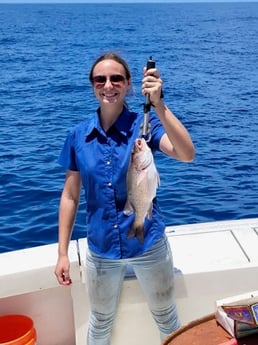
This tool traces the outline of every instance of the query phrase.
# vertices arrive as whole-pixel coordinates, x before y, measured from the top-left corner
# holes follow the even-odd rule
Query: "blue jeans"
[[[87,255],[87,273],[89,300],[91,308],[88,333],[88,345],[110,345],[111,332],[119,301],[120,293],[126,271],[127,264],[131,264],[147,301],[149,308],[158,327],[160,332],[161,340],[181,326],[178,317],[174,297],[174,288],[173,265],[171,250],[166,237],[160,240],[148,251],[142,255],[137,257],[127,259],[115,260],[103,258],[89,251]]]

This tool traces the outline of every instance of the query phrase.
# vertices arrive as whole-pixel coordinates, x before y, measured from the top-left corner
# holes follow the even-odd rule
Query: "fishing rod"
[[[149,115],[151,107],[150,97],[149,94],[146,94],[145,97],[145,101],[143,105],[144,116],[142,126],[141,133],[141,137],[142,137],[147,141],[151,140],[150,139],[150,134]],[[152,68],[155,68],[155,62],[152,58],[152,56],[151,55],[148,61],[147,62],[147,66],[146,64],[147,70],[148,70]]]
[[[151,107],[150,96],[151,95],[147,94],[145,96],[145,101],[143,105],[144,116],[142,125],[141,126],[141,137],[145,139],[148,142],[150,139],[150,130],[149,115]],[[146,64],[147,70],[154,68],[155,68],[155,62],[152,58],[152,56],[150,56]],[[161,98],[163,98],[163,92],[161,89]]]

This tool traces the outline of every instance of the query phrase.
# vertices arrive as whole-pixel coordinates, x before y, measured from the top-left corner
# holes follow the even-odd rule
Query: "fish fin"
[[[153,204],[152,202],[147,212],[147,218],[150,219],[152,218]]]
[[[135,221],[132,225],[128,234],[127,237],[129,239],[136,237],[140,243],[143,243],[144,241],[144,224],[136,224]]]
[[[127,200],[124,208],[123,213],[128,216],[129,216],[134,213],[134,210],[130,202]]]
[[[160,177],[158,171],[157,174],[157,186],[160,186]]]
[[[140,229],[139,226],[136,230],[136,237],[141,244],[143,244],[144,240],[144,228],[143,225]]]

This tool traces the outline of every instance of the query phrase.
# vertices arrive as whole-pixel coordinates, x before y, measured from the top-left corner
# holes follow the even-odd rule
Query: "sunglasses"
[[[94,86],[94,87],[99,88],[103,87],[106,83],[108,79],[114,86],[119,86],[125,82],[125,78],[123,75],[117,74],[113,74],[115,75],[111,75],[108,77],[104,75],[98,75],[94,77],[92,77],[92,82]]]

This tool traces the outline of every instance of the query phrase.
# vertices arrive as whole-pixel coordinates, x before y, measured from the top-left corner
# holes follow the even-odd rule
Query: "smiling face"
[[[111,59],[108,59],[98,62],[94,68],[92,75],[92,83],[94,91],[96,98],[100,101],[100,106],[115,105],[119,107],[123,106],[124,100],[127,93],[131,86],[130,81],[126,79],[126,72],[123,65]]]

